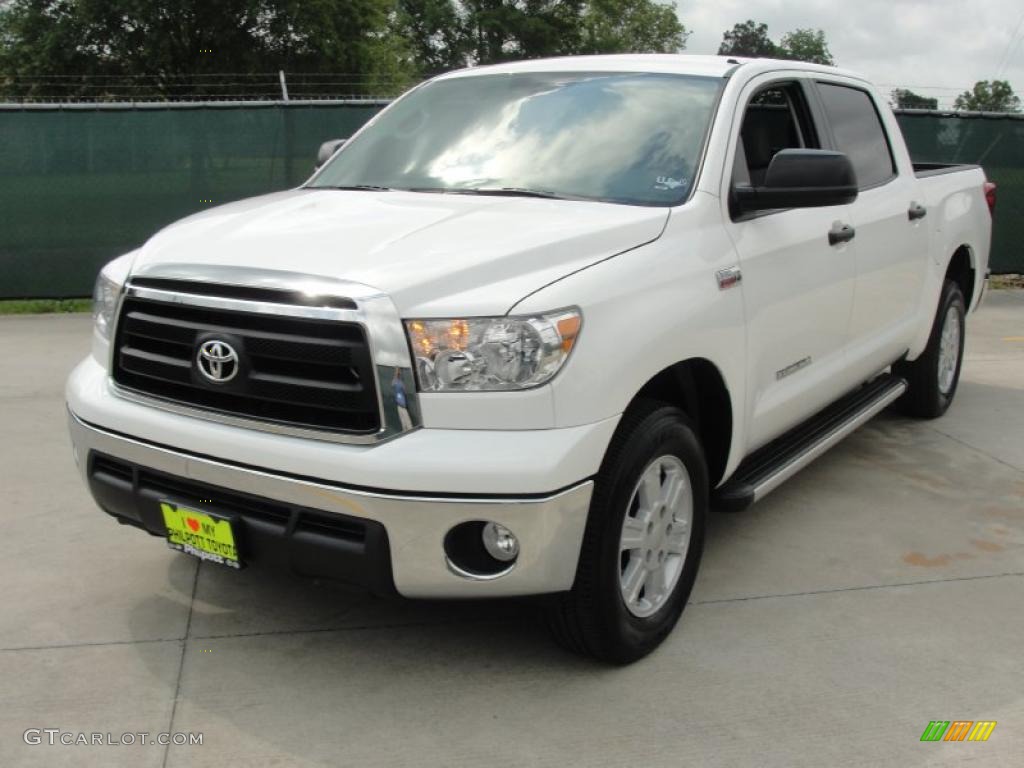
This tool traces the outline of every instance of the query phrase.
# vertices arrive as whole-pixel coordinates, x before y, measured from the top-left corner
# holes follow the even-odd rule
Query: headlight
[[[119,295],[122,285],[110,277],[106,269],[99,273],[94,287],[93,298],[93,314],[95,327],[100,336],[109,340],[110,330],[113,324]]]
[[[553,377],[567,359],[580,330],[581,316],[578,310],[568,309],[537,316],[405,321],[407,332],[416,361],[419,386],[422,391],[502,391],[527,389],[541,385]]]

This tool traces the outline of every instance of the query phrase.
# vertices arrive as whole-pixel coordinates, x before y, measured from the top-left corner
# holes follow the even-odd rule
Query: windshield
[[[411,92],[385,112],[331,161],[309,185],[316,188],[382,188],[470,194],[526,194],[647,205],[674,205],[688,198],[722,80],[717,78],[645,73],[523,73],[460,77],[435,81]]]

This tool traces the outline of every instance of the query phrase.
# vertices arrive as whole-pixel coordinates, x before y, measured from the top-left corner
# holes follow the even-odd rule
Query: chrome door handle
[[[855,235],[855,229],[851,226],[847,224],[841,224],[837,222],[828,233],[828,239],[830,246],[834,246],[838,244],[848,242],[854,239]]]

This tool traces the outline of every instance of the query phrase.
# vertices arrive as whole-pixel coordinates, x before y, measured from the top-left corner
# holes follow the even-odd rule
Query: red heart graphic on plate
[[[199,531],[200,524],[198,520],[191,518],[186,519],[187,524],[192,531],[195,532]]]

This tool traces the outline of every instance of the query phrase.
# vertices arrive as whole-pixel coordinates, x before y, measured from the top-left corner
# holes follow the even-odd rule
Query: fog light
[[[487,522],[482,529],[482,540],[487,553],[496,560],[503,562],[509,562],[515,559],[519,552],[519,544],[517,538],[510,530],[499,524],[492,522]]]

